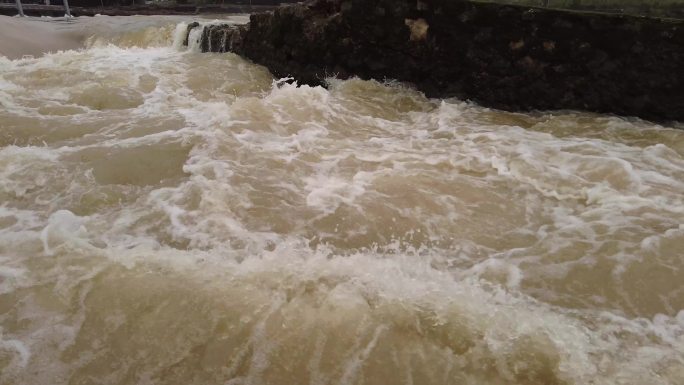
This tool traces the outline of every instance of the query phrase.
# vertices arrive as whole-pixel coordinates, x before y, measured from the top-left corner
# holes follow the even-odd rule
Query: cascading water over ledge
[[[183,45],[188,46],[191,34],[197,36],[198,42],[192,42],[197,44],[202,52],[216,52],[220,53],[231,52],[240,52],[241,46],[245,34],[249,26],[242,25],[214,23],[202,25],[196,22],[188,24]]]

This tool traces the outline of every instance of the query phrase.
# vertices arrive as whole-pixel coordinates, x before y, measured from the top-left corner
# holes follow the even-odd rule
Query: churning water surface
[[[185,24],[166,21],[155,27],[126,22],[126,33],[94,33],[84,49],[14,60],[0,57],[0,384],[278,384],[416,384],[578,384],[684,384],[684,130],[637,120],[572,112],[520,114],[491,110],[457,100],[431,100],[402,85],[356,80],[331,80],[329,89],[293,85],[273,79],[267,70],[232,54],[202,54],[181,45]]]

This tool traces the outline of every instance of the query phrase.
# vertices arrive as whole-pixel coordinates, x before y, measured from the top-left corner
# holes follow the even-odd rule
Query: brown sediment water
[[[0,57],[0,384],[630,384],[682,384],[684,376],[684,130],[638,120],[573,112],[518,114],[487,109],[458,100],[434,100],[399,84],[357,80],[331,80],[329,89],[298,86],[274,79],[266,70],[232,54],[198,54],[196,32],[190,36],[190,49],[180,48],[186,26],[176,18],[97,18],[76,20],[78,49],[15,60]]]

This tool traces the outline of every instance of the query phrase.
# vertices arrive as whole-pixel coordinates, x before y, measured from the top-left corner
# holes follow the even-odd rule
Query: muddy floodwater
[[[81,48],[42,55],[0,57],[0,385],[112,384],[283,385],[442,385],[671,385],[684,384],[684,131],[681,124],[660,125],[636,119],[574,112],[513,113],[487,109],[465,101],[428,99],[405,85],[387,82],[330,79],[330,88],[299,86],[274,78],[266,69],[232,54],[202,54],[197,51],[197,31],[190,35],[190,48],[181,45],[189,18],[140,17],[124,18],[94,17],[58,27]],[[227,20],[242,23],[248,18],[238,15]]]

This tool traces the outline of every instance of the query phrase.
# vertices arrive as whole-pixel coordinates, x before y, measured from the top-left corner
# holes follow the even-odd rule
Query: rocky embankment
[[[238,27],[220,25],[206,26],[203,32],[202,47],[204,51],[237,53],[267,67],[278,77],[292,76],[301,83],[316,85],[323,84],[328,76],[393,79],[410,83],[430,97],[457,97],[500,109],[521,111],[536,110],[574,109],[641,117],[658,121],[684,120],[684,21],[646,18],[630,16],[575,12],[449,0],[313,0],[306,3],[284,6],[273,11],[251,15],[250,25]]]
[[[102,2],[98,0],[83,0],[79,1],[69,1],[71,14],[76,17],[101,15],[114,16],[149,15],[174,15],[197,14],[225,14],[263,12],[273,9],[282,3],[294,2],[296,0],[228,0],[216,4],[204,3],[200,5],[173,3],[159,3],[118,5],[116,1],[106,0]],[[63,5],[49,5],[26,3],[23,7],[24,14],[28,16],[43,16],[60,17],[65,15],[65,9]],[[17,15],[16,4],[12,3],[0,3],[0,15],[13,16]]]

